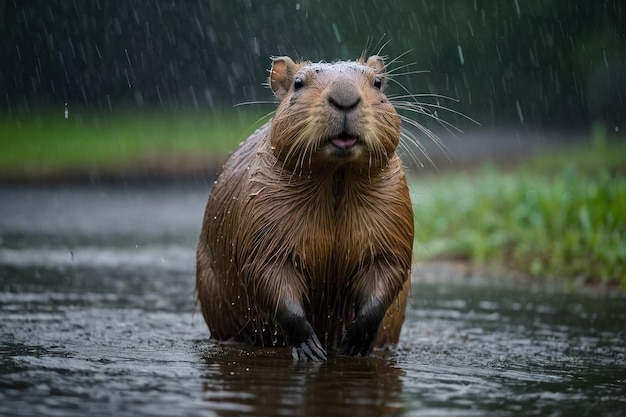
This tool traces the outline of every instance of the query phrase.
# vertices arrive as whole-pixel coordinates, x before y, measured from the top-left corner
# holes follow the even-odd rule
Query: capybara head
[[[296,63],[287,57],[274,58],[269,81],[274,94],[281,102],[272,121],[270,139],[273,151],[285,168],[299,173],[333,169],[347,163],[359,165],[366,169],[384,169],[387,165],[389,156],[395,152],[400,140],[400,119],[393,106],[383,92],[386,75],[383,59],[372,55],[367,61],[324,63]]]

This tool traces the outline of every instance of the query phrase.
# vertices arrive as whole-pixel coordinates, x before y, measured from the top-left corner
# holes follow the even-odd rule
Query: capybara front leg
[[[356,306],[355,318],[347,329],[343,342],[341,350],[341,355],[358,356],[368,356],[370,353],[377,335],[378,329],[386,311],[385,305],[377,299],[373,298],[361,304]]]
[[[288,301],[281,304],[277,312],[276,318],[284,333],[286,341],[291,348],[292,355],[295,360],[308,361],[326,361],[327,355],[312,327],[306,319],[304,311],[301,305],[295,301]]]

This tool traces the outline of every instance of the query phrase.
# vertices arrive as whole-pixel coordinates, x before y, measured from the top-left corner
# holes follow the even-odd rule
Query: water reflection
[[[397,365],[393,357],[375,356],[367,358],[332,357],[326,363],[304,363],[294,362],[286,350],[247,349],[238,345],[206,350],[202,356],[208,367],[203,377],[202,387],[208,407],[222,416],[261,416],[295,415],[304,416],[348,415],[369,416],[398,415],[404,411],[405,404],[402,398],[402,371]]]

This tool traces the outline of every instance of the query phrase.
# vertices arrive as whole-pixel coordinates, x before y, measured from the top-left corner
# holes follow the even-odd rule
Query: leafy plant
[[[489,167],[471,174],[457,173],[438,180],[430,186],[431,198],[421,201],[416,197],[416,258],[423,260],[437,258],[463,258],[479,264],[500,263],[535,276],[578,278],[619,284],[626,287],[626,175],[610,164],[602,164],[602,154],[620,155],[622,161],[626,159],[624,147],[603,144],[601,149],[580,149],[569,153],[567,163],[560,166],[552,165],[537,169],[543,162],[532,160],[512,172],[504,173]],[[577,163],[579,157],[593,162],[580,169]],[[564,162],[560,157],[555,161]]]

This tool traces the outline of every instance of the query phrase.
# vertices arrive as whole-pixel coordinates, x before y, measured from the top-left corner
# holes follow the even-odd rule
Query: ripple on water
[[[591,410],[621,410],[626,404],[626,391],[622,383],[626,378],[624,331],[617,323],[626,318],[626,304],[623,296],[608,299],[592,297],[574,293],[538,294],[500,285],[495,287],[474,290],[461,286],[447,294],[442,304],[438,302],[439,295],[436,287],[422,286],[422,297],[430,300],[427,308],[418,308],[413,317],[419,319],[415,326],[408,325],[403,336],[415,344],[404,344],[398,356],[398,364],[405,370],[405,394],[413,409],[444,409],[451,415],[466,415],[464,407],[481,411],[498,411],[506,415],[547,415],[584,415]],[[494,322],[491,312],[497,309],[498,319]],[[512,302],[526,297],[533,302]],[[441,304],[454,311],[442,312]]]
[[[370,358],[331,357],[327,363],[294,363],[287,349],[267,349],[209,342],[201,314],[194,310],[194,259],[197,234],[208,192],[205,188],[180,190],[175,187],[149,190],[95,187],[57,190],[0,189],[0,415],[23,416],[43,415],[72,417],[90,415],[140,416],[331,415],[388,416],[546,416],[623,415],[626,408],[626,299],[625,295],[594,294],[509,285],[485,280],[477,283],[436,270],[427,282],[415,282],[398,351],[376,353]]]

